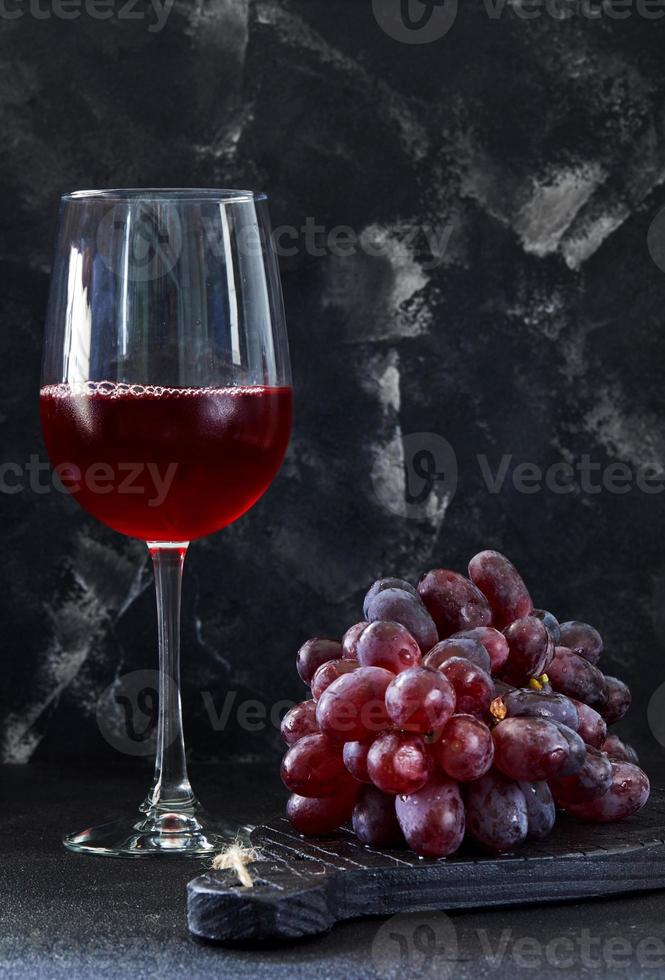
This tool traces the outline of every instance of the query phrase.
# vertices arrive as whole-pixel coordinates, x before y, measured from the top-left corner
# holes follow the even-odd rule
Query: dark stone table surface
[[[0,768],[3,825],[0,883],[0,977],[35,980],[85,977],[104,978],[254,977],[358,980],[395,977],[470,978],[521,976],[555,977],[582,976],[646,978],[665,976],[665,895],[661,892],[620,898],[528,908],[355,921],[340,926],[327,936],[271,949],[230,949],[201,944],[189,937],[186,924],[184,884],[206,866],[198,860],[127,861],[71,855],[60,846],[60,832],[111,816],[125,802],[139,801],[145,789],[146,776],[121,770],[52,770],[30,765]],[[264,819],[280,807],[283,795],[272,768],[248,764],[244,766],[204,768],[195,772],[195,786],[205,802],[235,819]]]

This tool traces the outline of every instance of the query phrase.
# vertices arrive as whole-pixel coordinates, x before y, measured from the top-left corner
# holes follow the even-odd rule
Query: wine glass
[[[187,774],[179,685],[179,627],[182,569],[189,542],[233,523],[262,496],[278,472],[288,444],[292,415],[289,357],[279,274],[272,246],[266,195],[249,191],[206,189],[125,189],[75,192],[63,195],[47,315],[40,408],[45,445],[60,480],[85,510],[117,531],[146,541],[154,565],[159,643],[159,707],[154,782],[146,799],[134,815],[67,835],[63,843],[72,850],[106,855],[199,854],[217,850],[237,828],[206,815],[193,793]]]

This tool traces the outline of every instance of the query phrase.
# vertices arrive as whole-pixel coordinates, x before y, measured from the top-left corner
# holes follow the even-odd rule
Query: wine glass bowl
[[[63,384],[42,387],[40,403],[43,432],[50,459],[58,468],[63,483],[87,512],[119,532],[147,541],[190,541],[222,529],[245,513],[270,485],[281,464],[288,441],[291,422],[291,391],[289,387],[240,386],[189,388],[102,383],[83,386]]]
[[[208,853],[218,848],[238,828],[204,815],[187,777],[179,692],[179,625],[182,567],[189,542],[222,529],[245,513],[268,488],[280,466],[288,444],[292,414],[289,359],[279,274],[272,246],[266,196],[248,191],[201,189],[133,189],[75,192],[62,198],[46,325],[40,408],[44,440],[60,481],[86,511],[115,530],[146,542],[152,557],[157,595],[160,671],[157,752],[153,787],[136,815],[66,836],[64,844],[74,850],[125,856]]]

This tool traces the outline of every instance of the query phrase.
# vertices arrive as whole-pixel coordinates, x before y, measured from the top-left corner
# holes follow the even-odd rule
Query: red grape
[[[457,782],[435,772],[425,786],[417,792],[404,796],[397,796],[395,807],[398,821],[408,845],[416,854],[426,857],[438,858],[447,856],[455,852],[462,843],[465,829],[465,815],[464,806]]]
[[[534,609],[531,614],[542,621],[548,630],[555,645],[561,644],[561,631],[559,622],[553,614],[546,610],[538,609]]]
[[[557,777],[567,777],[579,771],[585,761],[587,752],[587,747],[579,734],[572,729],[557,721],[552,722],[567,741],[569,749],[569,755],[566,762],[559,772]]]
[[[357,643],[364,630],[369,624],[364,620],[350,627],[345,633],[341,640],[342,650],[342,655],[343,659],[357,659]]]
[[[296,659],[296,665],[298,673],[305,684],[309,685],[315,673],[323,663],[342,657],[341,643],[330,639],[316,637],[309,640],[299,649]]]
[[[316,720],[316,704],[314,700],[308,700],[296,705],[287,712],[281,723],[281,734],[284,740],[290,747],[305,736],[318,733],[319,729]]]
[[[538,717],[559,722],[576,731],[579,723],[578,713],[572,701],[563,695],[555,693],[550,694],[534,691],[530,689],[515,689],[493,699],[490,708],[492,714],[499,722],[507,717]]]
[[[373,743],[367,756],[367,769],[372,782],[384,793],[405,794],[415,792],[427,782],[432,769],[432,759],[424,741],[419,735],[387,732],[378,737]]]
[[[378,667],[360,667],[351,673],[343,675],[333,682],[323,694],[317,704],[317,722],[321,731],[333,739],[339,741],[362,741],[389,727],[389,720],[385,706],[385,693],[389,684],[394,678],[393,673]]]
[[[555,823],[556,815],[556,807],[549,787],[547,782],[526,782],[520,781],[518,784],[524,796],[527,810],[528,822],[528,839],[543,840],[548,837]]]
[[[454,637],[439,642],[431,649],[424,659],[425,666],[436,669],[440,667],[443,662],[453,657],[462,657],[476,664],[489,674],[491,670],[490,656],[484,646],[479,640],[467,637]]]
[[[395,673],[420,665],[422,659],[419,645],[404,626],[396,622],[384,621],[374,621],[364,630],[357,644],[357,656],[361,665],[367,667],[372,666],[381,667]]]
[[[627,685],[617,678],[605,675],[605,681],[608,697],[607,703],[600,708],[604,721],[609,725],[615,724],[618,721],[627,713],[632,701],[632,695]]]
[[[320,798],[335,795],[350,777],[344,766],[341,751],[323,734],[305,735],[289,749],[283,759],[281,769],[282,780],[289,791],[305,797]]]
[[[379,621],[390,621],[398,623],[405,627],[418,644],[423,653],[427,652],[438,640],[438,635],[436,627],[429,613],[421,601],[410,593],[400,589],[390,588],[378,593],[370,599],[367,608],[366,617],[370,622]]]
[[[438,858],[454,853],[466,833],[490,853],[511,850],[525,839],[544,840],[554,827],[557,804],[588,821],[615,821],[636,812],[647,800],[650,786],[633,749],[607,731],[629,708],[632,694],[622,680],[604,675],[596,666],[604,647],[598,630],[578,620],[561,623],[549,610],[535,609],[523,580],[508,559],[497,551],[482,551],[470,560],[468,577],[440,567],[423,574],[416,588],[404,579],[389,577],[374,582],[363,599],[364,619],[347,629],[340,642],[317,637],[307,641],[297,653],[297,670],[312,691],[312,699],[294,706],[282,719],[281,732],[289,747],[282,763],[282,779],[292,793],[286,809],[293,826],[302,833],[328,834],[352,816],[353,829],[360,842],[378,849],[406,844],[420,856]]]
[[[341,659],[337,660],[329,661],[318,668],[311,682],[311,689],[314,700],[318,701],[321,696],[328,687],[339,677],[345,674],[350,673],[357,669],[359,665],[358,661],[347,659]]]
[[[583,702],[599,711],[607,702],[608,695],[605,679],[601,672],[588,661],[565,647],[561,646],[555,648],[555,655],[548,669],[548,676],[554,690]]]
[[[456,699],[456,711],[461,714],[471,714],[481,716],[486,713],[494,695],[494,686],[491,676],[485,671],[470,661],[459,657],[454,657],[445,661],[439,669],[452,685],[455,691]]]
[[[404,580],[397,578],[384,578],[374,582],[368,591],[364,599],[363,606],[363,615],[368,618],[369,605],[376,595],[389,589],[396,589],[411,594],[416,600],[420,598],[417,590],[412,584]]]
[[[524,582],[515,568],[505,556],[495,551],[488,550],[479,553],[469,562],[469,577],[486,597],[492,612],[492,624],[499,629],[505,629],[509,624],[530,614],[533,608],[533,603]]]
[[[302,834],[312,836],[332,833],[342,824],[349,820],[351,816],[356,795],[359,787],[352,779],[344,786],[336,796],[321,798],[307,798],[295,794],[291,795],[287,803],[287,816],[295,830]]]
[[[477,639],[486,649],[490,659],[491,672],[495,673],[502,668],[508,658],[509,652],[508,642],[501,632],[491,626],[479,626],[455,634],[450,638],[455,640],[463,638]]]
[[[623,761],[638,765],[639,761],[637,753],[633,747],[624,742],[615,735],[610,735],[604,741],[600,749],[608,756],[610,760],[618,762]]]
[[[565,806],[569,803],[581,803],[604,795],[611,786],[612,778],[611,764],[605,755],[592,747],[588,747],[586,757],[581,768],[575,774],[560,777],[550,780],[550,788],[558,804]]]
[[[399,674],[389,685],[386,692],[386,707],[391,720],[402,730],[423,734],[443,727],[454,712],[456,701],[455,692],[449,681],[439,671],[418,667],[414,667]]]
[[[479,779],[467,784],[466,799],[467,831],[483,848],[493,853],[508,851],[525,840],[528,832],[528,811],[523,792],[517,783],[507,779],[494,769]]]
[[[440,638],[446,638],[459,631],[478,626],[488,626],[491,622],[491,612],[486,598],[475,585],[459,573],[445,569],[434,569],[423,575],[418,584],[418,592],[436,625]]]
[[[395,797],[382,792],[374,786],[364,786],[360,790],[354,806],[352,821],[353,829],[360,842],[373,847],[396,847],[404,844],[404,838],[397,819],[395,805]]]
[[[533,677],[540,677],[547,669],[554,655],[554,645],[550,634],[543,622],[535,617],[527,616],[515,621],[503,632],[509,646],[509,655],[502,672],[502,677],[510,683],[523,684]]]
[[[554,723],[541,718],[519,717],[507,718],[496,726],[492,732],[495,745],[495,766],[508,777],[519,780],[532,781],[548,780],[562,771],[568,762],[570,754],[569,742]]]
[[[586,744],[598,748],[602,746],[607,734],[607,726],[601,715],[596,711],[583,702],[575,699],[571,699],[577,711],[579,721],[578,732]]]
[[[480,778],[490,769],[494,756],[494,744],[490,730],[482,721],[472,715],[458,714],[452,717],[445,727],[435,749],[440,766],[451,778],[465,782]]]
[[[596,665],[603,651],[603,641],[601,636],[595,628],[586,623],[575,621],[570,621],[560,624],[560,639],[557,644],[565,647],[587,660],[592,664]]]
[[[647,775],[635,765],[624,762],[612,762],[612,783],[608,791],[603,795],[587,802],[565,805],[568,811],[581,819],[592,822],[613,822],[621,820],[638,812],[646,803],[649,797],[650,787]]]
[[[344,744],[343,751],[343,758],[344,764],[349,773],[359,782],[370,783],[371,781],[367,768],[367,756],[372,742],[351,741]]]

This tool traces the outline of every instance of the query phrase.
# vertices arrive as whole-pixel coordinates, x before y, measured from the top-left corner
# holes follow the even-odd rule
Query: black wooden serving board
[[[188,925],[196,937],[227,942],[241,942],[292,939],[324,933],[341,920],[370,915],[388,915],[403,912],[462,909],[586,898],[665,888],[665,789],[653,789],[648,806],[639,814],[619,824],[599,825],[583,824],[559,813],[554,833],[545,842],[525,844],[513,854],[485,858],[470,849],[443,860],[420,859],[406,851],[380,851],[362,846],[350,831],[343,830],[330,837],[311,839],[298,836],[283,816],[252,831],[252,841],[261,858],[250,866],[254,888],[240,886],[234,871],[210,871],[188,882]]]

